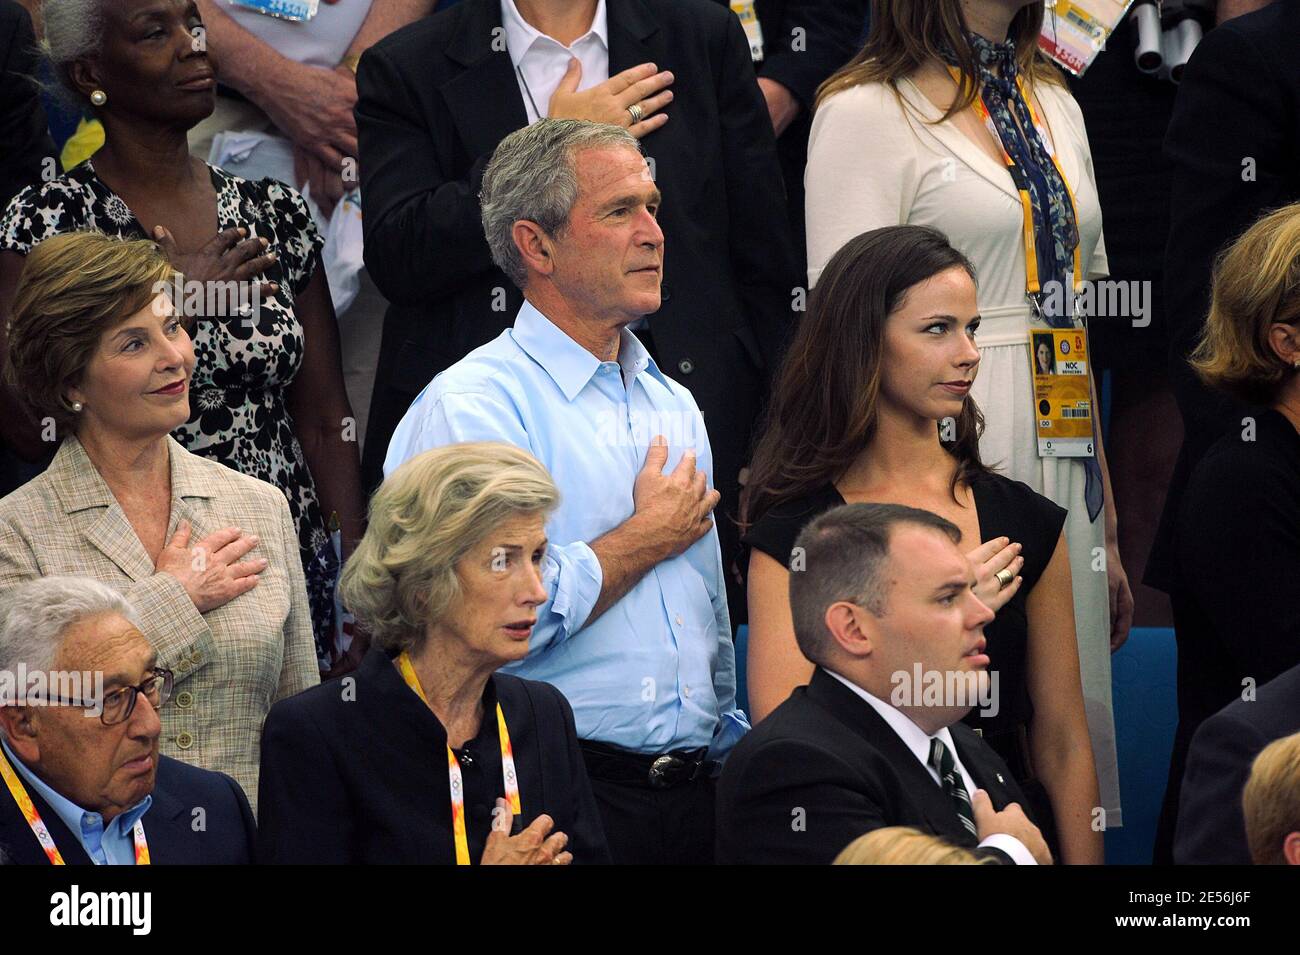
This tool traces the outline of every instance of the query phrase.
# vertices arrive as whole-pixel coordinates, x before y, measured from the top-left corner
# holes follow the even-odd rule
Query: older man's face
[[[664,237],[656,220],[661,197],[643,157],[632,147],[591,148],[578,153],[576,160],[579,194],[566,226],[553,239],[555,270],[551,279],[579,313],[623,325],[660,308]]]
[[[157,713],[141,693],[128,720],[108,727],[84,709],[68,706],[30,707],[31,735],[15,738],[15,751],[47,784],[82,808],[109,817],[132,807],[153,790],[156,776],[161,723]],[[121,687],[141,684],[156,666],[156,653],[141,632],[122,616],[113,613],[87,618],[67,630],[54,660],[55,670],[103,672],[105,695]]]

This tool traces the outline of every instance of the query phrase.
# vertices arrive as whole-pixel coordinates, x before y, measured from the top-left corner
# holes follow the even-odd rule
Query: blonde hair
[[[1274,323],[1295,324],[1300,320],[1300,203],[1282,207],[1261,217],[1220,255],[1215,265],[1211,305],[1202,335],[1191,355],[1189,363],[1205,383],[1256,404],[1270,405],[1284,379],[1294,371],[1274,350],[1269,341],[1270,328]]]
[[[814,105],[819,106],[829,97],[846,89],[872,82],[895,84],[928,62],[941,60],[941,50],[946,45],[956,56],[960,78],[958,96],[939,120],[946,120],[971,105],[979,95],[980,86],[976,61],[965,35],[967,28],[959,0],[872,0],[869,35],[863,49],[818,87]],[[1015,43],[1019,71],[1030,82],[1041,81],[1064,85],[1060,74],[1038,50],[1038,39],[1044,16],[1044,3],[1038,2],[1023,7],[1012,19],[1009,34]]]
[[[1264,748],[1254,760],[1249,778],[1244,788],[1242,801],[1247,841],[1254,864],[1285,864],[1283,845],[1288,834],[1300,831],[1300,732],[1274,741]]]
[[[15,291],[8,331],[8,352],[3,373],[37,420],[51,416],[59,430],[73,427],[77,419],[65,392],[80,383],[105,331],[149,305],[164,290],[180,278],[156,244],[147,240],[124,240],[93,232],[73,232],[52,237],[38,244],[27,257]]]
[[[549,473],[531,454],[504,443],[484,442],[449,445],[422,453],[405,462],[385,480],[370,502],[367,532],[342,571],[339,587],[343,602],[369,630],[376,643],[388,651],[413,650],[423,641],[428,626],[443,618],[461,592],[455,565],[504,521],[521,515],[548,514],[559,502],[559,492]]]
[[[950,844],[940,837],[911,827],[896,826],[876,829],[854,840],[834,860],[834,865],[976,865],[991,864],[992,860],[979,857],[968,849]]]

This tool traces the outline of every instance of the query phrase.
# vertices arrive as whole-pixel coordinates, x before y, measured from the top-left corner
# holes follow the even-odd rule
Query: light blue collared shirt
[[[539,609],[527,658],[506,667],[507,672],[556,685],[573,705],[578,736],[646,754],[708,747],[710,759],[721,759],[750,726],[735,702],[735,661],[718,536],[713,529],[682,554],[655,566],[622,598],[589,626],[586,621],[601,592],[602,571],[589,543],[628,519],[634,511],[633,487],[654,435],[663,434],[670,444],[666,472],[674,468],[687,446],[697,449],[697,465],[713,482],[711,449],[699,409],[687,389],[663,375],[633,333],[622,330],[618,362],[601,362],[526,301],[511,328],[435,377],[412,404],[395,431],[384,466],[386,475],[422,451],[458,442],[503,441],[529,451],[549,470],[563,496],[546,527],[549,541],[543,577],[551,599]]]
[[[152,796],[148,795],[139,803],[114,817],[106,827],[101,814],[84,810],[49,787],[15,756],[4,740],[0,738],[0,745],[9,761],[29,789],[29,794],[38,795],[79,839],[83,848],[95,865],[135,865],[133,830],[136,821],[145,814],[152,804]]]

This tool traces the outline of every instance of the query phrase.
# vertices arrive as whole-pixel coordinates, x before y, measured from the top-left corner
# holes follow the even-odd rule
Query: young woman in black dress
[[[968,394],[981,358],[974,339],[979,320],[973,267],[936,229],[895,225],[859,235],[836,253],[823,272],[779,375],[766,422],[753,457],[742,521],[750,553],[748,567],[749,647],[747,665],[752,719],[759,720],[810,677],[813,667],[797,650],[787,595],[792,544],[803,526],[820,512],[846,502],[892,502],[923,508],[946,517],[960,527],[978,580],[977,593],[998,615],[985,631],[991,672],[998,672],[997,715],[972,710],[967,719],[1003,757],[1026,790],[1046,835],[1055,816],[1056,855],[1068,864],[1103,862],[1102,834],[1094,825],[1098,789],[1079,674],[1063,509],[1023,484],[996,474],[980,461],[977,445],[983,418]]]

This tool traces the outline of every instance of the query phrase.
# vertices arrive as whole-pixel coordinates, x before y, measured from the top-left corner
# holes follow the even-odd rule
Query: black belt
[[[680,750],[658,755],[648,755],[637,753],[599,742],[580,740],[580,745],[589,775],[595,779],[611,782],[633,784],[655,789],[669,789],[711,776],[718,763],[706,759],[708,749],[702,748],[688,751]]]

